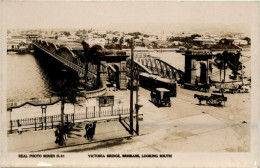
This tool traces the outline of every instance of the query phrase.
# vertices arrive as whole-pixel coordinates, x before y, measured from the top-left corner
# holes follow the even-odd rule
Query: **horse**
[[[208,104],[210,98],[211,97],[202,95],[194,94],[194,98],[198,98],[200,106],[202,101],[206,101],[206,104]]]

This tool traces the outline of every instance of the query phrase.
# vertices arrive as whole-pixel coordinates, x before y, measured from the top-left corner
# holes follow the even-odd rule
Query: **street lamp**
[[[133,81],[134,77],[133,79],[134,64],[133,59],[134,55],[133,50],[134,48],[133,39],[132,37],[130,45],[131,49],[131,84],[130,99],[130,130],[129,132],[132,136],[133,134]]]
[[[47,124],[46,121],[46,111],[47,105],[43,105],[41,106],[42,110],[42,119],[43,117],[43,113],[45,113],[44,121],[45,123],[45,131],[46,129]]]
[[[138,116],[138,112],[141,106],[142,108],[142,105],[138,104],[139,98],[138,92],[139,90],[139,71],[137,67],[136,74],[137,87],[136,90],[136,102],[135,106],[136,110],[136,134],[139,135],[139,125]]]

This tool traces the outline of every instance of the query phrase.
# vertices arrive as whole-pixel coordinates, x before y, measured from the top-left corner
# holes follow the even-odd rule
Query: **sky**
[[[47,1],[10,1],[4,0],[1,5],[2,9],[2,16],[3,20],[2,24],[7,28],[88,28],[111,29],[117,29],[121,31],[132,31],[136,30],[143,31],[164,31],[177,30],[175,31],[198,29],[219,29],[228,27],[232,30],[244,30],[244,28],[255,23],[258,17],[258,2],[183,2],[185,1],[165,2],[152,1],[146,2],[110,2],[106,1],[100,2],[94,2],[80,1],[76,2],[60,1],[55,2]]]

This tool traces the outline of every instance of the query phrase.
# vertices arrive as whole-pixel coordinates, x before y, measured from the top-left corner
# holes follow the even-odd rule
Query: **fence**
[[[28,118],[17,120],[12,120],[10,121],[10,125],[9,127],[11,132],[14,128],[17,129],[20,124],[24,127],[22,128],[34,128],[35,130],[35,132],[38,128],[42,129],[46,129],[50,127],[53,128],[57,123],[61,122],[61,115],[55,115],[51,116],[41,117],[32,118]],[[128,108],[124,109],[121,109],[97,111],[87,111],[84,113],[78,113],[68,114],[64,114],[64,122],[69,122],[74,124],[76,120],[81,120],[99,118],[113,116],[118,116],[130,114],[130,109]]]

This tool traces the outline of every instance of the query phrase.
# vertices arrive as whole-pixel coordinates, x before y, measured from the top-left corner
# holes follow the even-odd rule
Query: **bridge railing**
[[[12,108],[18,107],[23,105],[24,104],[28,103],[34,105],[40,105],[51,104],[56,102],[60,100],[60,97],[52,97],[48,98],[39,98],[23,99],[20,100],[12,99],[7,100],[7,109]]]
[[[85,95],[86,99],[87,98],[97,97],[105,94],[106,92],[106,86],[103,86],[102,88],[95,90],[87,91]]]
[[[57,54],[52,52],[53,51],[51,51],[36,43],[32,43],[36,46],[52,56],[53,57],[60,61],[61,62],[62,62],[66,65],[78,72],[84,74],[85,74],[85,69],[81,66],[83,65],[79,65],[75,63],[76,61],[77,63],[76,59],[75,62],[74,61],[68,60]]]
[[[130,114],[130,109],[128,108],[124,108],[126,109],[120,109],[92,111],[87,111],[83,113],[79,113],[65,114],[64,115],[63,121],[67,123],[83,122],[88,120],[89,119],[96,119],[94,120],[103,119],[111,119],[108,117],[118,117]],[[61,115],[52,115],[52,116],[30,118],[28,118],[17,120],[11,120],[8,128],[10,131],[18,129],[18,126],[21,125],[23,129],[27,129],[34,128],[35,132],[38,129],[46,129],[51,127],[52,128],[56,125],[60,124],[61,120]],[[136,114],[135,110],[133,114]]]

